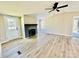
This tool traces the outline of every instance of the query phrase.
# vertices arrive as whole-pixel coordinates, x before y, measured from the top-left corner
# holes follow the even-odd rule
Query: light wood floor
[[[37,41],[36,40],[32,40],[31,38],[31,40],[27,40],[26,38],[26,40],[20,39],[21,40],[16,40],[6,43],[2,45],[2,51],[3,55],[2,53],[3,57],[10,58],[62,58],[60,57],[65,58],[70,58],[74,57],[75,58],[79,57],[79,42],[78,38],[66,37],[67,36],[55,35],[47,35],[44,37],[45,43],[44,45],[37,45]],[[17,54],[17,51],[21,51],[22,54],[20,55]]]

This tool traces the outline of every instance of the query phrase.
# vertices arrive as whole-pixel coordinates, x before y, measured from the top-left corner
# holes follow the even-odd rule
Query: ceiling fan
[[[63,5],[58,7],[58,2],[55,2],[53,6],[51,7],[53,8],[47,8],[44,10],[51,10],[47,13],[49,13],[55,10],[58,12],[61,11],[59,9],[61,8],[68,7],[68,3],[67,5]]]

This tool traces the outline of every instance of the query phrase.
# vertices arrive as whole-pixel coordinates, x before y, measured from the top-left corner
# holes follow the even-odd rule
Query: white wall
[[[37,24],[37,19],[35,15],[25,15],[24,18],[24,24]]]
[[[46,32],[54,34],[60,34],[67,35],[71,35],[72,34],[73,24],[73,17],[75,16],[79,16],[79,12],[65,12],[63,13],[59,13],[55,15],[49,16],[44,19],[42,23],[44,25],[42,26],[45,30],[46,28]]]
[[[0,15],[0,41],[5,40],[5,36],[4,38],[5,34],[5,30],[3,17],[4,16]]]

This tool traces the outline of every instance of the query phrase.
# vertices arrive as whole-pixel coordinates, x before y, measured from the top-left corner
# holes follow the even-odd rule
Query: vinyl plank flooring
[[[78,58],[79,56],[79,38],[69,37],[70,36],[56,35],[51,35],[45,34],[44,37],[45,44],[41,45],[37,45],[37,40],[32,41],[34,40],[30,40],[24,39],[26,40],[21,39],[23,40],[18,40],[6,43],[2,45],[2,51],[3,55],[2,53],[3,57],[8,58],[73,58],[71,57]],[[21,51],[22,54],[20,55],[17,54],[18,49],[20,51]]]

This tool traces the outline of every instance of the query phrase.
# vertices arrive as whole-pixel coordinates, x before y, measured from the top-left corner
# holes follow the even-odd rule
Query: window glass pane
[[[74,19],[73,28],[73,32],[74,32],[78,33],[79,31],[79,17],[75,18]]]

